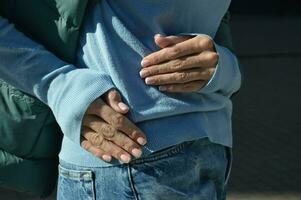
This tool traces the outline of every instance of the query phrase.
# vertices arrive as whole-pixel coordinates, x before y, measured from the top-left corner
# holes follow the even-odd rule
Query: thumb
[[[161,48],[163,48],[175,45],[176,44],[180,43],[192,38],[194,36],[187,36],[183,35],[179,36],[165,36],[158,34],[157,33],[154,37],[154,38],[156,45],[160,47]]]
[[[122,102],[121,97],[121,96],[117,90],[116,89],[112,89],[105,93],[103,97],[104,97],[105,102],[114,110],[119,113],[120,113],[124,114],[128,112],[129,108],[126,104]]]

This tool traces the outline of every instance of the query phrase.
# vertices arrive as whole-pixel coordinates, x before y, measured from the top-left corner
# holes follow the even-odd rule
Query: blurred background
[[[232,16],[231,25],[235,48],[243,69],[244,82],[239,94],[233,98],[234,102],[233,124],[234,132],[234,160],[229,189],[231,200],[301,200],[301,98],[301,6],[300,1],[294,0],[251,0],[243,1],[233,0],[231,8]]]
[[[301,7],[300,0],[233,0],[231,8],[232,18],[231,24],[235,48],[243,69],[244,81],[240,93],[233,98],[234,104],[233,122],[234,134],[234,159],[231,178],[229,184],[229,200],[301,200],[301,97]],[[0,200],[25,200],[34,199],[34,197],[7,190],[0,189]],[[54,199],[54,196],[46,199]]]

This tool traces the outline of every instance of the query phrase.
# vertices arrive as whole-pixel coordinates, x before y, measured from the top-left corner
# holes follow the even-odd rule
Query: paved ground
[[[300,148],[301,134],[301,93],[301,75],[301,18],[296,17],[292,18],[233,16],[233,34],[240,60],[244,68],[245,79],[240,95],[234,98],[235,104],[233,117],[235,146],[234,151],[235,160],[229,189],[230,193],[229,200],[301,200],[301,152]],[[0,190],[0,200],[37,200],[29,196],[6,190]],[[46,200],[55,200],[54,196]]]

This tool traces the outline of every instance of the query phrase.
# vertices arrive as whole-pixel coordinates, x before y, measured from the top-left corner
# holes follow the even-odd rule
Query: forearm
[[[25,92],[33,95],[48,105],[52,110],[56,118],[64,133],[74,141],[79,142],[79,135],[82,116],[90,103],[109,89],[113,87],[110,77],[106,74],[88,69],[79,69],[74,66],[64,62],[48,51],[42,46],[31,40],[21,33],[17,31],[13,25],[8,23],[8,21],[0,17],[0,78],[17,88]]]

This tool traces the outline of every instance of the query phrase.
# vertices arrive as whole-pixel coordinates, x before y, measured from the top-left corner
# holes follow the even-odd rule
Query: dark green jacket
[[[22,191],[29,192],[41,196],[46,196],[52,191],[56,183],[57,177],[57,166],[58,160],[57,156],[60,148],[61,140],[61,132],[50,109],[36,98],[22,92],[0,80],[0,186],[13,188]],[[42,44],[59,57],[67,61],[72,63],[74,59],[80,27],[83,20],[88,1],[83,0],[0,0],[0,15],[8,19],[15,24],[17,28],[38,42]]]
[[[50,109],[36,98],[22,92],[0,80],[0,181],[0,185],[17,189],[21,191],[27,191],[42,196],[49,194],[52,190],[57,178],[57,155],[59,150],[61,138],[61,132],[54,118]],[[87,9],[96,2],[89,0],[0,0],[0,15],[10,20],[20,30],[36,41],[42,44],[49,50],[65,61],[72,63],[74,62],[79,33]],[[229,19],[228,13],[224,18],[221,24],[215,39],[218,44],[228,47],[232,50],[232,44],[228,25]]]

